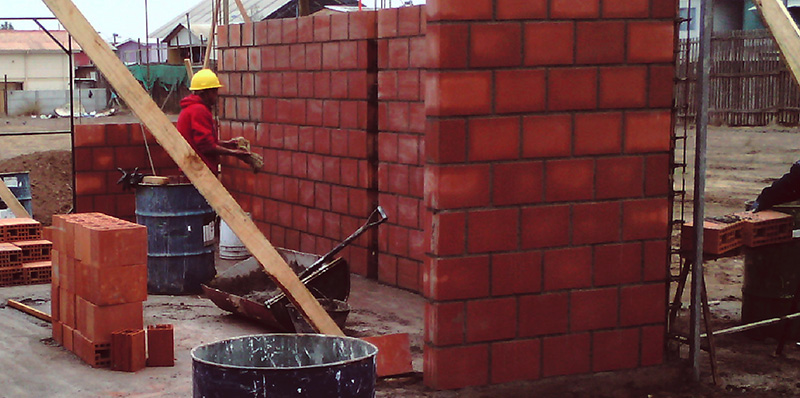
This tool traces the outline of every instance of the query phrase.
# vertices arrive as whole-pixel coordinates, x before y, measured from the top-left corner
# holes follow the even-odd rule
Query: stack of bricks
[[[112,363],[112,333],[122,331],[120,341],[127,339],[125,344],[117,344],[125,350],[114,357],[122,358],[118,369],[134,371],[139,364],[144,365],[144,344],[136,344],[140,336],[134,331],[143,329],[143,302],[147,297],[147,231],[143,226],[99,213],[84,213],[53,216],[54,268],[51,296],[54,339],[93,367],[109,367]]]
[[[758,247],[791,241],[792,237],[793,219],[792,215],[770,210],[755,213],[743,212],[716,219],[704,219],[703,248],[704,253],[720,255],[742,246],[751,247]],[[694,249],[694,224],[690,222],[683,225],[681,231],[681,251],[688,252]]]
[[[52,242],[42,239],[42,227],[40,223],[32,219],[26,218],[0,219],[0,286],[7,286],[49,283],[51,278],[51,252]]]

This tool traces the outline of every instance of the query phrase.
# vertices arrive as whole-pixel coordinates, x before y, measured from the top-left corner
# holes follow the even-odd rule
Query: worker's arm
[[[229,141],[219,142],[216,138],[216,133],[213,127],[214,122],[210,111],[196,114],[192,119],[192,132],[196,150],[205,154],[212,154],[230,156],[234,156],[243,159],[248,156],[248,152],[244,150],[228,147]]]

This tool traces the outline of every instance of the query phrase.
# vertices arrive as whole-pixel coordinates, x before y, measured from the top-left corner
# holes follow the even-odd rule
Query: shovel
[[[300,272],[298,276],[302,283],[305,285],[311,280],[314,275],[324,272],[329,265],[331,259],[354,240],[371,228],[381,224],[389,219],[381,206],[378,206],[370,215],[364,225],[360,227],[352,234],[343,241],[304,270]],[[285,297],[285,293],[282,292],[270,298],[265,304],[267,308],[271,308],[275,304]]]

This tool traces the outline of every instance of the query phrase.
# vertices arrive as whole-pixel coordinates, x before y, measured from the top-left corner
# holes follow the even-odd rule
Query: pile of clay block
[[[737,213],[723,217],[707,219],[704,221],[703,244],[703,251],[710,254],[721,255],[742,246],[751,247],[756,247],[791,241],[792,237],[793,218],[791,215],[769,210],[756,213],[746,212]],[[694,227],[692,222],[683,224],[681,231],[681,251],[688,252],[694,249]]]
[[[93,367],[111,367],[118,370],[135,371],[145,366],[145,351],[143,323],[143,302],[147,297],[147,234],[144,226],[115,218],[101,213],[82,213],[84,214],[57,215],[53,217],[54,270],[51,295],[54,339]]]
[[[39,222],[29,218],[12,218],[10,219],[0,219],[0,286],[7,286],[50,283],[51,277],[51,256],[52,242],[42,239],[42,227]]]

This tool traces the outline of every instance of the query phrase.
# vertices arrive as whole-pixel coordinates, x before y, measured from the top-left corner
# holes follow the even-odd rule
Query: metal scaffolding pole
[[[701,295],[703,280],[703,227],[704,213],[706,165],[706,153],[710,79],[710,58],[712,27],[712,7],[711,0],[701,0],[700,15],[700,41],[698,62],[697,66],[698,88],[696,128],[695,167],[693,207],[694,241],[694,263],[692,269],[692,279],[690,327],[690,355],[693,378],[697,383],[700,379],[700,371],[699,360],[701,348],[700,318],[702,313],[701,302]]]

